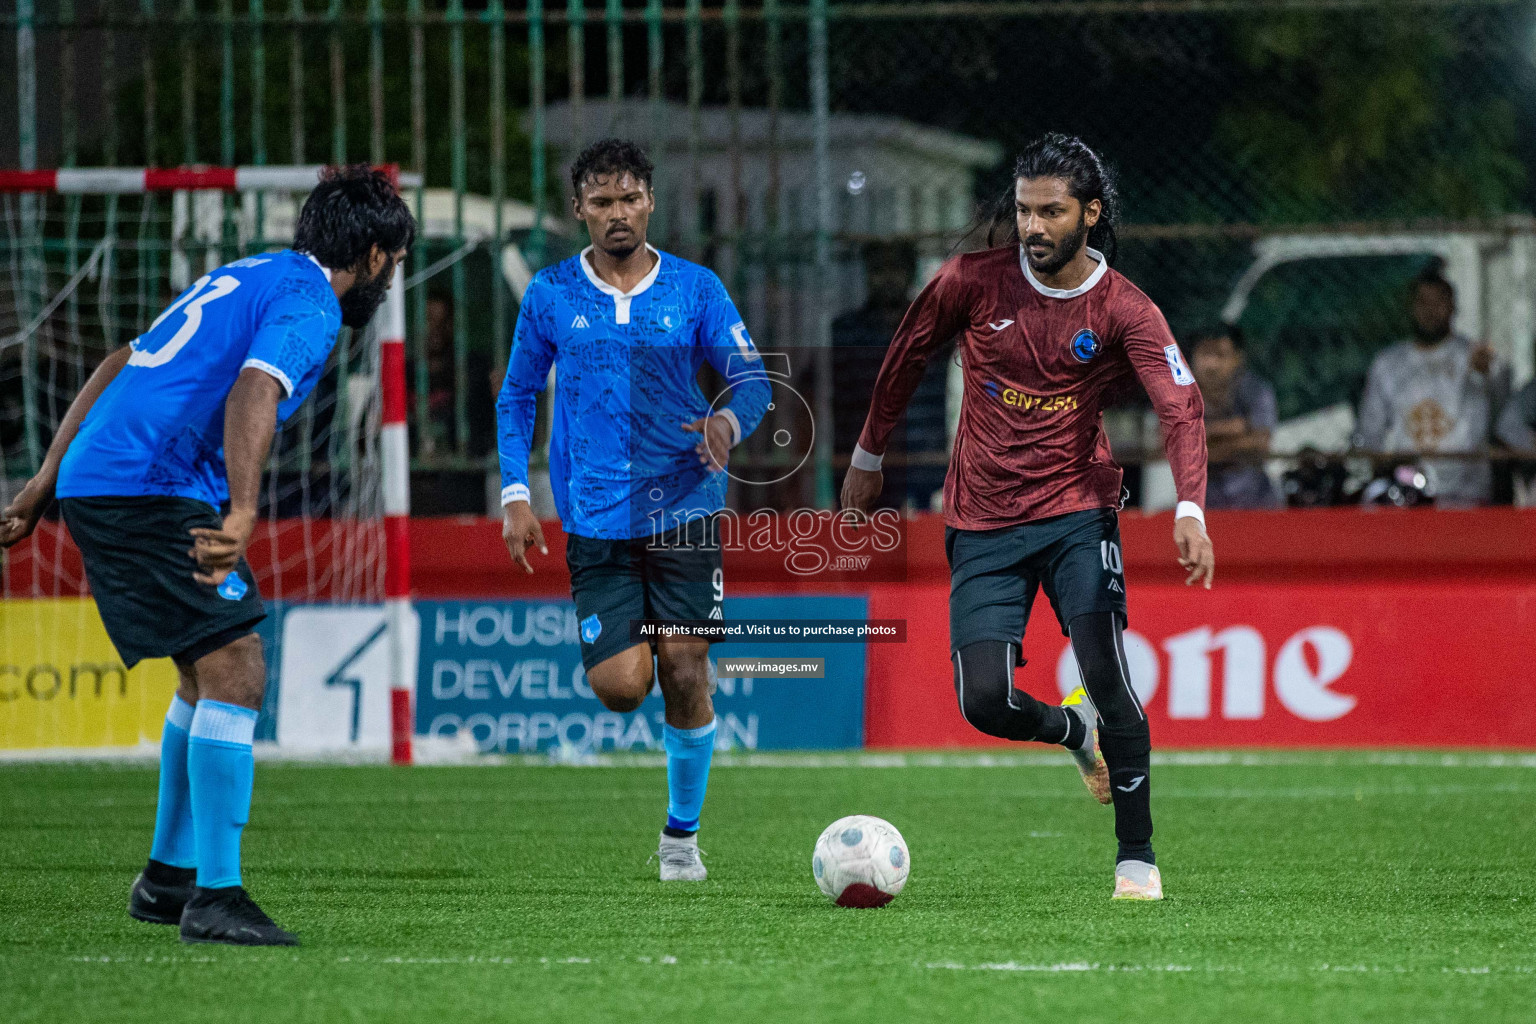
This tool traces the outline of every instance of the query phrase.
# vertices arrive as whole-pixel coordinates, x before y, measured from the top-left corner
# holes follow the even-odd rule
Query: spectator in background
[[[867,243],[862,252],[866,278],[866,298],[864,306],[836,317],[832,325],[834,396],[834,450],[841,453],[852,452],[861,431],[875,382],[891,341],[909,307],[917,272],[916,250],[909,242],[880,240]],[[906,411],[905,431],[892,440],[909,455],[947,455],[948,447],[946,413],[946,358],[933,358]],[[886,471],[886,488],[876,505],[895,508],[907,503],[924,512],[930,508],[934,493],[942,491],[947,464],[914,465],[893,473],[897,465],[893,459]]]
[[[1536,477],[1536,380],[1524,385],[1508,402],[1498,420],[1495,433],[1497,440],[1511,449],[1522,460],[1512,465],[1515,479],[1526,481],[1527,488]],[[1526,503],[1532,502],[1528,495]]]
[[[1206,506],[1210,508],[1277,508],[1278,497],[1262,465],[1278,418],[1274,388],[1246,366],[1241,328],[1225,325],[1197,332],[1187,341],[1192,369],[1204,399],[1209,466]]]
[[[1516,452],[1527,457],[1536,457],[1536,380],[1524,385],[1505,406],[1497,422],[1496,439]]]
[[[1358,417],[1355,445],[1367,451],[1411,455],[1434,453],[1485,454],[1498,415],[1509,395],[1509,370],[1490,348],[1451,332],[1456,294],[1436,263],[1420,274],[1411,285],[1412,337],[1381,351],[1371,365]],[[1454,505],[1482,504],[1491,499],[1492,471],[1487,458],[1439,459],[1427,458],[1419,460],[1432,485],[1436,502]]]

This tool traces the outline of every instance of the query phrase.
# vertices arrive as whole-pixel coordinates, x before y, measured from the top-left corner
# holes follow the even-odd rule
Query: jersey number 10
[[[150,353],[137,347],[143,336],[133,342],[134,351],[128,362],[129,366],[154,367],[164,365],[174,358],[201,327],[204,306],[233,292],[241,283],[237,277],[224,275],[215,279],[209,274],[198,279],[190,290],[155,319],[150,328],[150,333],[175,312],[181,311],[186,318],[173,336],[164,345]]]

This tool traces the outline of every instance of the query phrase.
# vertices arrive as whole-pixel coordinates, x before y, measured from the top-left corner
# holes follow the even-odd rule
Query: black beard
[[[603,251],[612,258],[617,261],[621,261],[626,259],[632,255],[640,248],[640,244],[637,243],[626,247],[612,247],[604,246]]]
[[[1030,261],[1031,269],[1042,275],[1051,276],[1063,269],[1078,253],[1085,243],[1089,230],[1084,217],[1080,217],[1079,223],[1076,229],[1057,244],[1054,255],[1036,264],[1032,257]]]
[[[386,268],[373,278],[357,281],[339,298],[342,325],[358,330],[366,327],[385,299],[390,283],[391,268]]]
[[[1416,340],[1426,345],[1436,344],[1448,337],[1451,333],[1449,328],[1432,332],[1426,331],[1415,321],[1411,327]]]

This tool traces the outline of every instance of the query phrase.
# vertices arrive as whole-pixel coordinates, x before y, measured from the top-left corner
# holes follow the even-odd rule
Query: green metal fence
[[[862,298],[861,254],[870,240],[902,240],[928,268],[952,248],[978,207],[1008,185],[1008,153],[1042,128],[1081,131],[1120,167],[1127,217],[1120,264],[1160,302],[1178,331],[1216,317],[1256,238],[1287,228],[1370,234],[1433,221],[1446,231],[1478,231],[1533,206],[1536,9],[1528,0],[969,0],[944,2],[569,0],[561,6],[442,0],[19,0],[2,21],[17,43],[0,66],[0,101],[19,114],[10,140],[0,119],[0,162],[24,165],[395,161],[449,196],[441,225],[424,234],[414,258],[410,329],[419,463],[486,465],[473,441],[490,385],[477,374],[503,364],[516,305],[515,283],[502,272],[509,245],[534,268],[578,248],[561,170],[580,145],[612,131],[639,137],[659,163],[656,241],[721,272],[763,342],[805,352],[796,377],[813,393],[818,422],[841,416],[827,355],[834,317]],[[1411,267],[1392,264],[1345,283],[1324,266],[1295,275],[1321,325],[1314,332],[1289,299],[1248,313],[1258,367],[1276,379],[1287,413],[1304,412],[1353,395],[1370,355],[1403,327],[1393,288]],[[435,406],[429,302],[451,308],[451,411]],[[804,500],[830,501],[834,432],[818,433],[817,468]],[[1365,302],[1370,315],[1343,330],[1325,312]],[[490,212],[488,231],[470,230],[471,209]],[[445,444],[422,443],[432,422],[444,423]],[[120,220],[131,212],[110,200],[99,214]]]

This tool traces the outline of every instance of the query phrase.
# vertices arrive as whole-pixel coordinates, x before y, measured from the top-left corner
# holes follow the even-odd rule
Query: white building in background
[[[582,105],[581,141],[617,135],[646,145],[658,166],[662,220],[668,234],[682,238],[713,223],[718,232],[767,230],[770,187],[776,174],[786,232],[812,232],[816,225],[812,116],[802,111],[780,111],[775,127],[764,108],[741,108],[733,131],[731,112],[725,107],[702,107],[698,120],[699,178],[696,190],[690,181],[689,149],[690,115],[685,105],[668,102],[657,107],[659,146],[653,146],[652,105],[644,98],[621,101],[589,100]],[[974,212],[974,172],[994,167],[1003,155],[998,144],[884,115],[832,113],[829,124],[831,169],[834,188],[834,230],[839,233],[875,236],[940,233],[964,228]],[[568,101],[546,107],[546,139],[559,155],[562,181],[579,145],[574,139],[573,108]],[[739,160],[743,223],[736,223],[737,205],[727,201]],[[689,201],[695,190],[701,199],[696,206]]]
[[[625,137],[646,146],[657,166],[658,228],[652,240],[695,258],[704,257],[729,284],[740,284],[738,298],[753,323],[773,325],[781,343],[794,344],[783,332],[801,329],[813,307],[804,301],[811,278],[810,238],[818,225],[812,116],[803,111],[781,111],[774,126],[765,108],[742,108],[734,120],[728,107],[703,107],[699,112],[697,181],[693,179],[689,150],[691,119],[687,106],[671,102],[654,107],[642,97],[613,104],[604,99],[583,102],[578,136],[570,102],[551,103],[546,109],[545,136],[558,161],[551,171],[569,196],[569,166],[580,145],[607,136]],[[829,123],[833,234],[849,240],[905,236],[918,240],[923,280],[937,267],[945,250],[944,236],[962,230],[976,214],[976,173],[996,166],[1003,154],[999,144],[885,115],[832,113]],[[839,245],[831,290],[836,314],[863,302],[863,281],[856,248]],[[770,300],[761,255],[775,187],[779,198],[783,289]],[[726,241],[706,251],[687,251],[688,240],[729,239],[740,234],[751,237],[740,247]],[[739,199],[730,201],[739,176]],[[653,108],[659,120],[653,133]]]

